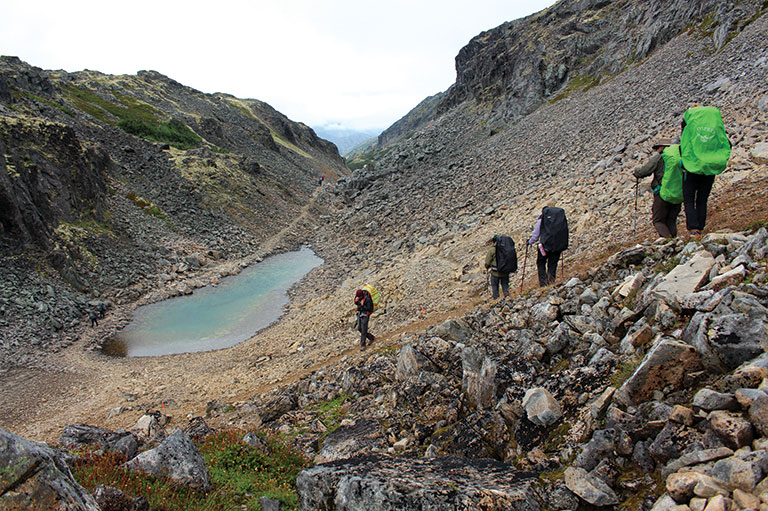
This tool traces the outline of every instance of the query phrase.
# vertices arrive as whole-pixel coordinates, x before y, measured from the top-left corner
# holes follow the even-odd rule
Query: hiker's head
[[[679,138],[675,137],[676,138],[660,138],[655,141],[652,147],[653,150],[661,153],[666,147],[680,143],[679,142]]]
[[[358,300],[362,298],[363,298],[364,294],[363,290],[359,289],[356,291],[355,298]]]
[[[663,151],[664,149],[665,148],[673,144],[672,140],[669,138],[660,138],[656,140],[652,146],[652,150],[659,152]]]
[[[486,245],[492,245],[496,243],[499,237],[499,235],[498,234],[494,234],[492,238],[489,239],[486,243]]]

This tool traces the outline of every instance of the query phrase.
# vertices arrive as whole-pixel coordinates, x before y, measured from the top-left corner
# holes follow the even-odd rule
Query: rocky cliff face
[[[395,142],[412,130],[420,128],[465,101],[489,108],[483,122],[496,131],[509,122],[515,122],[554,98],[572,91],[598,85],[644,59],[673,38],[686,31],[710,38],[716,51],[766,9],[760,0],[738,3],[714,1],[636,2],[629,0],[576,0],[558,2],[553,6],[526,18],[508,22],[478,35],[462,48],[456,58],[456,82],[445,92],[429,98],[379,137],[379,147]]]
[[[160,277],[226,257],[241,257],[258,252],[261,244],[297,217],[315,189],[320,173],[332,181],[348,172],[334,145],[317,137],[309,127],[293,122],[263,102],[220,94],[202,94],[154,71],[143,71],[134,76],[111,76],[91,71],[74,73],[46,72],[8,56],[0,59],[0,219],[0,245],[4,261],[0,305],[3,316],[30,320],[2,323],[3,338],[8,347],[29,341],[26,329],[34,330],[35,345],[61,345],[61,329],[85,316],[88,300],[131,301],[155,288]],[[37,274],[24,268],[38,264],[44,263]]]

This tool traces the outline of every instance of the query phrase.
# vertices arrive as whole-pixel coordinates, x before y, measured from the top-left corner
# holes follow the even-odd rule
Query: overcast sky
[[[313,126],[337,123],[352,129],[386,128],[427,97],[447,89],[455,80],[454,56],[473,36],[511,20],[526,16],[554,4],[555,0],[377,0],[251,0],[187,1],[33,0],[2,0],[0,7],[0,54],[17,56],[31,65],[51,70],[62,69],[70,72],[89,69],[111,74],[134,74],[140,70],[155,70],[183,84],[207,93],[218,92],[265,101],[292,119]]]

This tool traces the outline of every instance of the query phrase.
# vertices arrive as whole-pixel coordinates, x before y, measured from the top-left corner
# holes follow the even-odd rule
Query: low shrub
[[[139,119],[125,119],[118,122],[117,126],[130,134],[158,142],[167,143],[179,149],[190,149],[200,143],[202,139],[183,123],[175,118],[165,123],[158,122]]]

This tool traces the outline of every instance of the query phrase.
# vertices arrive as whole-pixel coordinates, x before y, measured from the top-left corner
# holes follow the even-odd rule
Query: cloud
[[[15,55],[33,65],[48,69],[82,70],[86,68],[112,74],[133,74],[142,69],[153,69],[202,92],[222,92],[265,101],[294,120],[317,126],[332,120],[354,128],[386,128],[428,96],[447,89],[455,79],[454,56],[475,35],[510,20],[538,11],[555,1],[509,2],[505,0],[477,0],[470,5],[456,0],[435,0],[374,2],[362,0],[285,0],[281,2],[222,0],[217,2],[135,0],[129,3],[86,0],[31,0],[4,2],[0,9],[0,54]]]

